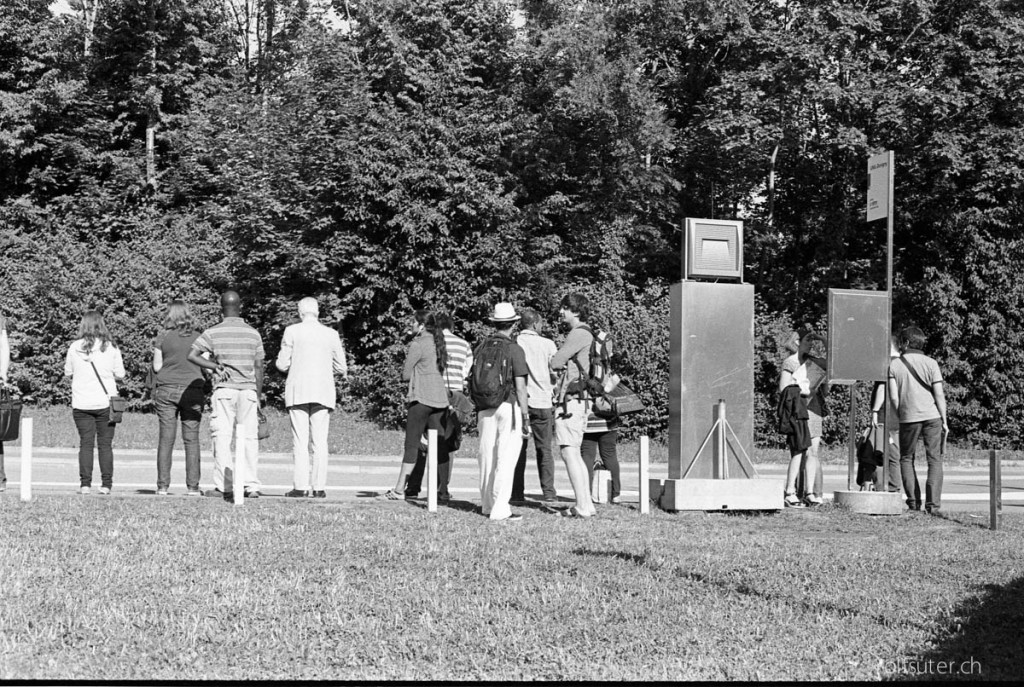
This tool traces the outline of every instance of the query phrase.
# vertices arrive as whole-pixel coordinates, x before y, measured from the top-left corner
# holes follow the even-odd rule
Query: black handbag
[[[872,438],[873,428],[868,427],[856,440],[856,452],[858,464],[877,468],[882,466],[883,462],[883,455],[882,451],[876,450]]]
[[[257,439],[262,440],[269,438],[270,434],[270,427],[266,416],[261,408],[257,408],[257,413],[258,420]]]
[[[2,388],[0,391],[0,441],[13,441],[18,439],[19,435],[20,421],[22,406],[21,400],[12,396],[7,388]]]
[[[117,395],[113,396],[109,396],[110,406],[109,404],[108,424],[114,424],[121,422],[123,418],[123,414],[127,407],[127,399]],[[91,360],[90,363],[105,394],[107,393],[105,386],[94,364]]]
[[[620,381],[612,390],[594,397],[592,412],[600,418],[609,419],[643,411],[645,407],[638,395]]]

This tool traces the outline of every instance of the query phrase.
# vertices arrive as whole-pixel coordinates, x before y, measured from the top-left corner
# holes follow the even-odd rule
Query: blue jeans
[[[172,453],[177,431],[177,423],[180,417],[186,465],[186,487],[193,492],[199,490],[200,476],[200,456],[199,433],[203,401],[202,382],[188,386],[174,385],[161,385],[156,388],[153,396],[159,423],[159,430],[157,454],[157,489],[167,489],[170,485],[170,474],[172,462]]]
[[[932,420],[910,423],[901,423],[899,431],[900,459],[902,479],[908,505],[911,509],[920,510],[921,504],[920,486],[917,477],[914,464],[917,442],[923,438],[927,461],[927,473],[925,507],[929,511],[940,508],[943,479],[943,471],[941,450],[942,420],[938,418]]]
[[[87,410],[73,409],[73,418],[80,438],[79,461],[81,486],[91,486],[92,480],[94,447],[98,447],[98,457],[101,474],[101,486],[112,488],[113,461],[112,444],[116,425],[109,423],[109,407],[97,410]]]
[[[553,499],[556,495],[554,484],[554,458],[551,445],[554,412],[554,408],[540,409],[530,407],[529,412],[530,427],[536,453],[536,458],[539,480],[543,496],[547,499]],[[515,469],[511,500],[524,500],[527,447],[528,441],[524,439],[517,464]]]

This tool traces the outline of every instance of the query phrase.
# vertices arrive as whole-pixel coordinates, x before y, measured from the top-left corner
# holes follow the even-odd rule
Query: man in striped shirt
[[[204,331],[192,345],[188,360],[214,373],[214,386],[210,424],[214,453],[214,489],[206,494],[231,499],[234,495],[234,474],[230,485],[225,482],[225,468],[231,465],[231,441],[236,424],[243,425],[245,434],[244,453],[244,497],[255,498],[259,497],[258,460],[258,424],[257,413],[263,386],[265,354],[261,335],[240,317],[241,303],[237,292],[230,290],[221,295],[222,322]]]
[[[473,361],[472,348],[468,342],[452,333],[453,319],[448,313],[438,312],[435,316],[436,325],[442,329],[445,339],[447,363],[442,374],[446,387],[450,391],[465,392],[465,386]],[[424,436],[414,469],[407,482],[405,492],[406,498],[415,498],[419,495],[426,463],[426,440]],[[454,452],[449,451],[449,460],[438,465],[438,502],[447,502],[451,499],[448,489]]]

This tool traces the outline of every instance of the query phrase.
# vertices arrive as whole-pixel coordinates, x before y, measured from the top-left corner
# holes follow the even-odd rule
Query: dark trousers
[[[448,487],[451,473],[451,463],[447,444],[444,439],[444,420],[446,408],[435,408],[416,402],[408,407],[403,463],[412,463],[414,467],[407,480],[405,490],[407,496],[417,496],[421,489],[426,466],[426,452],[420,450],[422,437],[427,429],[437,429],[438,475],[438,497],[450,498]]]
[[[542,409],[534,408],[529,408],[529,421],[535,449],[538,474],[543,497],[550,500],[556,498],[556,491],[554,485],[554,457],[551,444],[554,412],[553,408]],[[525,500],[525,472],[527,460],[527,439],[523,440],[517,464],[514,473],[511,500],[516,501]]]
[[[919,510],[921,506],[921,497],[920,488],[915,469],[915,459],[916,447],[919,439],[923,439],[927,461],[927,473],[925,506],[928,511],[941,508],[941,496],[943,481],[943,471],[941,451],[942,420],[937,418],[931,420],[909,423],[901,423],[899,428],[900,462],[903,485],[907,500],[907,505],[912,509]]]
[[[883,451],[887,465],[888,483],[887,492],[902,492],[902,484],[900,462],[900,454],[898,446],[898,431],[891,431],[890,434],[897,443],[895,444],[882,441],[883,430],[880,425],[874,432],[873,444],[876,452]],[[857,485],[862,486],[870,482],[876,491],[883,491],[882,483],[883,471],[880,466],[858,464]]]
[[[187,387],[179,385],[160,385],[156,389],[153,396],[159,423],[157,457],[157,489],[167,489],[170,485],[170,474],[172,462],[172,453],[177,431],[177,425],[180,418],[186,466],[186,485],[189,490],[195,491],[199,489],[200,477],[200,456],[199,433],[203,401],[202,382]]]
[[[112,488],[113,461],[112,444],[116,425],[109,423],[109,407],[97,410],[87,410],[73,409],[73,418],[80,438],[79,461],[81,486],[91,486],[92,478],[94,448],[98,447],[98,457],[101,475],[101,486]]]
[[[4,453],[3,442],[0,442],[0,486],[6,485],[7,480],[5,472],[4,461]]]
[[[607,470],[611,471],[611,490],[608,498],[617,498],[620,494],[620,467],[617,459],[616,444],[618,435],[617,430],[611,430],[604,432],[584,433],[581,449],[582,458],[588,470],[590,485],[593,483],[595,459],[599,452],[602,462]]]

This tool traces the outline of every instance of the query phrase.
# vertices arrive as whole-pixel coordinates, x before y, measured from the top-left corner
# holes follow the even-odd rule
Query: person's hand
[[[880,424],[878,420],[878,411],[872,411],[872,417],[871,422],[872,426],[876,427]]]

